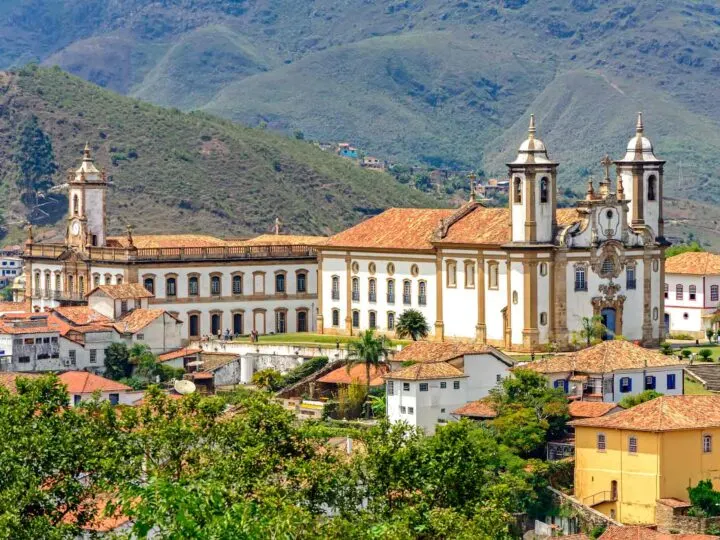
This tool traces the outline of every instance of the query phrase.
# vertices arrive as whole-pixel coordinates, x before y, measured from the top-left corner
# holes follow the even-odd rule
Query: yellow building
[[[625,524],[655,524],[655,506],[658,499],[673,498],[688,501],[687,487],[696,485],[700,480],[711,479],[716,489],[720,488],[720,395],[684,395],[680,396],[664,396],[612,415],[575,421],[571,423],[575,428],[575,497],[581,502]]]

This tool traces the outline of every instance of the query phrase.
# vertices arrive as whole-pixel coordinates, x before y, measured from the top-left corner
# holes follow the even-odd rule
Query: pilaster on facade
[[[539,349],[538,308],[538,278],[537,274],[538,268],[538,260],[527,260],[522,263],[523,267],[524,285],[523,301],[524,307],[524,327],[522,331],[523,349],[533,351]]]
[[[554,341],[557,345],[559,349],[566,349],[569,345],[569,334],[567,326],[567,248],[562,248],[555,252],[555,261],[553,265],[553,270],[552,279],[554,294],[551,298],[550,310],[552,314],[551,336],[550,341]]]
[[[483,257],[477,257],[476,262],[476,266],[477,274],[476,278],[477,296],[477,310],[476,339],[477,343],[487,344],[486,314],[485,297],[486,282],[485,281],[485,261]]]
[[[444,282],[442,278],[442,253],[439,249],[436,254],[436,318],[434,326],[434,332],[433,339],[436,341],[444,341],[443,303],[443,292]]]
[[[346,270],[346,306],[345,329],[346,334],[350,336],[353,334],[352,317],[352,259],[349,253],[345,256]]]
[[[654,343],[652,320],[651,314],[652,310],[652,286],[651,277],[653,258],[652,254],[648,250],[648,246],[646,246],[643,256],[643,312],[642,339],[643,343],[648,344]]]

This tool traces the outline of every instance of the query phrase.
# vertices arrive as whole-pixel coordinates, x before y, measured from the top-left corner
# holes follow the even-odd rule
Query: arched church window
[[[351,287],[352,301],[357,302],[359,302],[360,299],[359,280],[357,277],[353,277],[352,280]]]
[[[549,199],[549,182],[547,177],[543,177],[540,182],[540,203],[547,203]]]
[[[656,177],[653,175],[648,178],[648,201],[655,201],[656,199],[656,183],[657,185]]]
[[[512,300],[513,304],[517,304],[519,300],[519,296],[517,291],[513,291],[512,294]]]
[[[79,215],[79,199],[77,195],[74,195],[73,198],[73,214],[77,215],[78,213]]]
[[[586,271],[585,266],[581,265],[575,265],[575,285],[574,289],[577,291],[587,291]]]
[[[522,182],[520,178],[516,177],[513,182],[513,199],[515,204],[522,204]]]
[[[472,261],[465,261],[464,266],[465,288],[474,288],[475,284],[475,263]]]
[[[489,289],[499,289],[499,267],[497,261],[492,261],[488,263],[488,285]]]
[[[166,280],[166,296],[176,296],[177,293],[176,278],[172,277],[168,277]]]
[[[447,287],[456,287],[457,281],[457,266],[455,261],[451,260],[447,262]]]
[[[150,277],[146,277],[148,278],[145,278],[143,283],[146,290],[151,293],[154,294],[154,287],[155,285],[154,278]]]

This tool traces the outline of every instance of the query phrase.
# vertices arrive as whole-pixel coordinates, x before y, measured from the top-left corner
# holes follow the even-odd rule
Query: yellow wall
[[[615,509],[615,519],[627,524],[648,524],[654,522],[655,501],[659,496],[658,475],[659,465],[658,452],[659,438],[656,434],[640,432],[633,433],[616,430],[604,430],[576,427],[575,496],[582,502],[590,505],[589,497],[602,491],[610,492],[612,480],[616,480],[618,484],[617,503],[605,502],[594,507],[605,515],[612,515],[611,510]],[[638,453],[633,455],[628,452],[628,441],[630,434],[638,438]],[[597,449],[597,433],[604,433],[606,437],[606,448],[604,452]]]
[[[692,430],[656,433],[577,427],[576,434],[575,497],[583,503],[590,504],[589,497],[602,491],[610,491],[612,479],[618,481],[618,502],[604,502],[593,507],[608,516],[615,509],[615,519],[625,524],[650,524],[655,522],[655,506],[657,499],[673,497],[688,500],[687,487],[707,478],[712,479],[716,489],[720,487],[720,429],[703,430]],[[702,434],[713,435],[713,448],[711,453],[703,453]],[[638,453],[630,454],[628,450],[628,438],[634,435],[638,441]],[[597,433],[606,434],[606,452],[597,450]]]
[[[662,498],[674,497],[688,501],[687,487],[698,485],[699,480],[712,479],[715,489],[720,489],[720,429],[714,429],[665,432],[661,434],[662,442],[662,456],[660,486]],[[713,437],[712,453],[703,453],[702,438],[706,433]]]

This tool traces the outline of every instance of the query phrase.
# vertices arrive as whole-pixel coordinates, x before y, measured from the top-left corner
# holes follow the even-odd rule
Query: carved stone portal
[[[608,284],[601,284],[598,288],[601,296],[592,297],[593,313],[594,316],[601,316],[603,309],[613,309],[615,312],[615,335],[622,335],[623,319],[623,309],[626,296],[617,294],[620,290],[621,286],[610,281]]]

